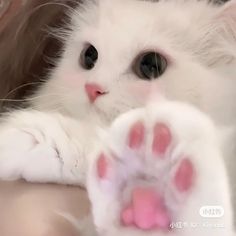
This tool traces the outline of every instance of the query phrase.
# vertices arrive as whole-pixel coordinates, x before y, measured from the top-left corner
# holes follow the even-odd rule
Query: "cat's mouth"
[[[95,113],[99,116],[102,121],[106,123],[110,123],[117,117],[121,114],[121,111],[115,108],[112,109],[112,111],[107,112],[102,109],[98,106],[94,106],[94,109]]]

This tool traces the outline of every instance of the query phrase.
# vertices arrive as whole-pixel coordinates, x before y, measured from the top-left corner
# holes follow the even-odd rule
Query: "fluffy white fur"
[[[94,168],[99,150],[115,150],[120,158],[127,157],[122,153],[125,137],[129,129],[135,121],[142,117],[149,126],[160,120],[172,126],[183,150],[190,153],[198,172],[198,179],[194,192],[186,204],[174,204],[171,199],[166,199],[169,205],[178,210],[178,220],[203,222],[197,211],[203,205],[224,205],[225,215],[220,221],[226,227],[213,229],[203,227],[183,229],[169,233],[156,231],[150,233],[150,235],[208,236],[233,235],[233,210],[230,201],[234,198],[233,185],[228,178],[234,180],[235,164],[234,156],[235,152],[236,98],[236,4],[233,0],[224,6],[217,6],[205,1],[187,1],[179,0],[154,2],[133,0],[90,0],[71,12],[72,19],[63,54],[50,78],[37,93],[35,101],[32,105],[35,110],[17,111],[4,118],[0,128],[0,178],[9,180],[23,178],[29,181],[67,183],[84,185],[87,172],[87,185],[92,203],[94,222],[100,234],[112,236],[121,235],[148,235],[149,233],[134,229],[130,230],[119,224],[119,211],[123,201],[118,201],[116,193],[120,191],[117,181],[105,187],[97,181]],[[136,57],[144,51],[158,51],[168,58],[168,69],[159,79],[151,81],[140,80],[131,69]],[[87,42],[97,47],[99,56],[95,69],[88,71],[84,70],[79,63],[80,54]],[[94,104],[90,103],[84,88],[85,84],[95,82],[103,87],[107,94],[98,98]],[[127,182],[131,181],[130,174],[134,169],[131,161],[127,164],[125,177]],[[155,106],[144,108],[153,98],[159,101]],[[143,168],[151,175],[150,167],[152,163]],[[163,95],[168,102],[160,100]],[[226,174],[225,165],[229,168]]]

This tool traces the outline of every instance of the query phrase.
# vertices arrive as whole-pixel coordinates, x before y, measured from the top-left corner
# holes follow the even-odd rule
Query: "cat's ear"
[[[235,48],[236,42],[236,0],[232,0],[227,3],[224,4],[219,7],[217,7],[217,11],[213,18],[211,18],[210,29],[209,27],[208,32],[207,34],[211,36],[212,47],[215,54],[214,59],[215,57],[215,61],[221,61],[228,62],[236,58],[236,46]]]
[[[220,9],[219,13],[217,15],[216,23],[220,25],[218,26],[224,31],[221,33],[231,34],[231,37],[234,36],[236,41],[236,0],[232,0],[227,3],[221,6]]]

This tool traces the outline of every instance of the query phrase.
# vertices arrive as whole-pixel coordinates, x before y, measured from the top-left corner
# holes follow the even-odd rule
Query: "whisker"
[[[6,98],[10,96],[10,95],[18,90],[28,86],[38,84],[42,84],[42,82],[29,82],[31,83],[27,83],[19,86],[15,88],[9,92],[8,91],[7,95],[4,95],[6,96],[1,99],[1,100],[8,99]]]
[[[4,98],[0,99],[0,101],[5,102],[3,101],[10,102],[24,102],[36,100],[40,98],[48,97],[53,96],[58,96],[59,99],[61,97],[57,95],[61,95],[58,93],[52,93],[50,94],[46,94],[38,96],[34,96],[26,98],[18,99],[12,99]]]

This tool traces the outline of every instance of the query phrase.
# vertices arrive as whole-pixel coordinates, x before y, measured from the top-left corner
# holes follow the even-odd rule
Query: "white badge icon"
[[[224,213],[224,208],[220,206],[204,206],[200,208],[199,214],[204,218],[219,218],[223,217],[225,212]]]

